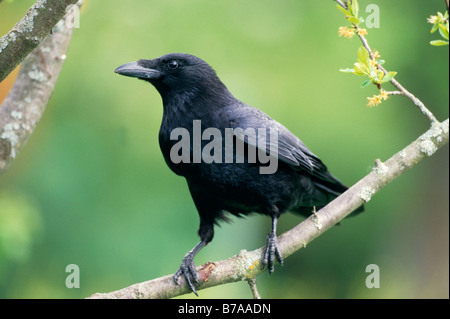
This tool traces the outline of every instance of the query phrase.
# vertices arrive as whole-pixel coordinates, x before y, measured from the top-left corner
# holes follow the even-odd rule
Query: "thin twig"
[[[408,97],[419,110],[433,123],[438,123],[438,120],[434,116],[432,112],[428,110],[428,109],[423,103],[423,102],[406,89],[393,77],[390,81],[391,84],[400,91],[401,91],[404,96]],[[369,53],[370,59],[373,60],[374,56],[366,38],[362,35],[357,32],[360,39],[362,43],[365,48]],[[384,67],[377,63],[377,68],[383,72],[384,74],[388,74],[388,71]],[[358,26],[354,25],[357,30],[360,30]]]
[[[415,96],[410,92],[403,87],[395,78],[391,78],[390,82],[393,86],[403,93],[403,95],[410,99],[416,107],[418,107],[421,112],[430,120],[432,124],[435,123],[439,123],[431,111],[429,111],[422,101]],[[364,47],[369,53],[370,59],[373,60],[374,56],[366,38],[358,31],[360,30],[358,26],[354,24],[352,24],[356,30],[359,37]],[[388,74],[388,72],[385,68],[378,64],[377,63],[377,68],[383,72],[384,74]],[[339,0],[334,0],[345,9],[347,9],[345,5]]]
[[[250,278],[252,279],[248,279],[248,283],[250,287],[252,294],[255,300],[256,299],[261,299],[261,297],[258,291],[256,282],[256,278]]]
[[[390,81],[392,85],[402,92],[403,94],[404,95],[410,99],[416,107],[418,107],[421,112],[433,123],[438,123],[438,121],[433,114],[424,104],[424,103],[410,92],[403,87],[394,77]],[[382,66],[378,65],[378,68],[386,74],[388,73]]]
[[[389,95],[404,95],[404,93],[400,91],[384,91]]]
[[[340,0],[335,0],[340,6],[347,10],[348,9],[346,5]]]

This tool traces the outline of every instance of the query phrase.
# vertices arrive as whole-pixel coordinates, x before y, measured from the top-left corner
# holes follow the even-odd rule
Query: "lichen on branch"
[[[53,27],[65,14],[67,6],[78,2],[78,0],[37,0],[33,6],[29,9],[21,20],[5,35],[0,40],[0,82],[4,80],[23,60],[29,54],[50,34]]]

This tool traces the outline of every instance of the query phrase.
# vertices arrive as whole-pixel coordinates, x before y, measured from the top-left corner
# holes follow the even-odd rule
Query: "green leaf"
[[[385,60],[379,60],[377,61],[378,65],[383,65],[385,62]]]
[[[447,27],[442,24],[439,24],[439,31],[441,35],[444,39],[449,40],[449,31]]]
[[[432,40],[434,41],[430,41],[430,44],[434,46],[441,46],[448,45],[449,43],[448,41],[440,40]]]
[[[438,29],[439,25],[440,24],[435,23],[437,24],[434,24],[430,32],[431,33],[433,33]]]
[[[347,10],[342,7],[338,4],[336,4],[336,7],[347,16],[351,16],[352,14]]]
[[[348,17],[348,21],[349,21],[354,24],[357,25],[361,22],[360,21],[358,18],[354,17]]]
[[[354,16],[357,17],[358,15],[359,10],[359,6],[357,0],[353,0],[351,4],[351,10]]]
[[[361,86],[361,88],[365,88],[367,86],[371,83],[371,80],[367,80],[363,82]]]
[[[359,62],[355,62],[357,63],[354,63],[354,73],[357,75],[369,75],[370,71],[368,67],[364,64]]]
[[[398,72],[388,72],[388,74],[383,76],[382,79],[382,83],[385,83],[390,81],[397,73]]]
[[[338,71],[345,73],[355,73],[355,70],[351,68],[344,68],[346,69],[341,69]]]
[[[368,68],[370,63],[370,58],[369,53],[362,45],[358,50],[358,57],[361,63],[365,64]]]

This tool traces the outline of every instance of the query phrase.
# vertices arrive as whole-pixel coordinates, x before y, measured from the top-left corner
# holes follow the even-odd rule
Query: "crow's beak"
[[[160,71],[144,67],[138,64],[138,62],[131,62],[120,66],[116,68],[114,72],[125,76],[133,77],[141,79],[156,79],[160,78],[162,74]]]

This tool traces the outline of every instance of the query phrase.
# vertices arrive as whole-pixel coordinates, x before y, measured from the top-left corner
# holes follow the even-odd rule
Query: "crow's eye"
[[[168,67],[171,69],[177,69],[179,66],[179,64],[177,60],[172,60],[168,62]]]

